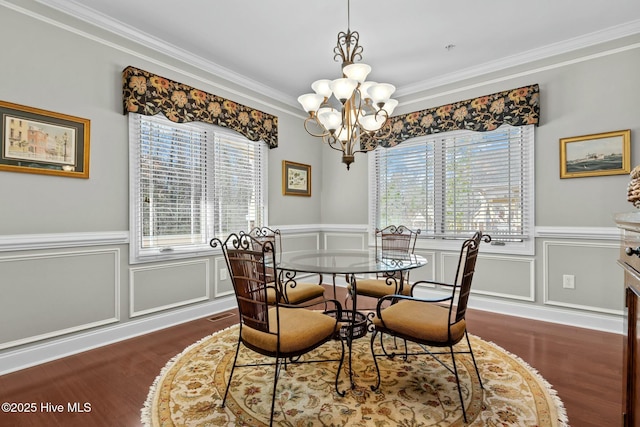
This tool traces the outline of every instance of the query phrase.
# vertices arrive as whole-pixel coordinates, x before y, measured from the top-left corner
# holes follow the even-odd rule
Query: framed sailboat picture
[[[560,139],[560,178],[572,178],[613,175],[630,174],[630,130],[617,131],[565,138]]]

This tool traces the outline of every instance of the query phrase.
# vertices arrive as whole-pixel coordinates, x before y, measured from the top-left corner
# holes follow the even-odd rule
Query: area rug
[[[480,387],[471,359],[466,354],[457,357],[468,423],[464,423],[454,376],[432,358],[427,356],[379,360],[382,381],[378,391],[374,392],[369,387],[376,382],[376,373],[371,354],[369,335],[354,341],[352,366],[356,388],[349,388],[348,363],[344,364],[340,379],[340,389],[347,392],[343,398],[335,393],[334,382],[337,363],[289,364],[279,377],[276,397],[274,425],[279,426],[483,426],[506,426],[567,427],[568,422],[563,404],[549,384],[533,369],[518,357],[491,343],[474,336],[470,336],[484,388]],[[192,345],[168,362],[154,382],[142,409],[141,420],[145,426],[160,427],[181,426],[268,426],[274,370],[273,366],[236,369],[225,408],[220,407],[234,355],[239,329],[237,325],[207,337]],[[339,342],[330,342],[315,350],[309,357],[335,358],[340,349]],[[238,363],[250,363],[273,360],[258,355],[242,346]],[[450,362],[450,358],[442,357],[443,362]]]

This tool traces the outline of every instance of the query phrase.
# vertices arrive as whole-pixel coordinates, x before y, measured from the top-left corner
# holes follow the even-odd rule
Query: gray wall
[[[0,75],[0,100],[91,119],[90,176],[88,180],[0,171],[0,374],[223,310],[234,304],[223,260],[216,254],[190,259],[134,265],[128,264],[128,120],[121,112],[121,71],[129,64],[271,113],[279,117],[279,147],[269,151],[268,221],[283,230],[285,248],[294,249],[329,247],[362,248],[368,246],[368,164],[366,155],[359,155],[348,173],[338,154],[305,133],[300,110],[120,38],[26,0],[10,0],[0,4],[0,39],[5,40]],[[614,213],[633,209],[625,200],[628,176],[559,180],[559,138],[622,129],[632,130],[632,165],[637,164],[640,156],[635,147],[640,126],[640,112],[635,100],[640,90],[638,40],[628,40],[585,51],[423,93],[401,96],[400,114],[534,83],[540,84],[542,121],[536,132],[536,253],[532,256],[515,256],[482,249],[472,303],[480,308],[602,329],[622,331],[622,274],[616,265],[617,232],[611,219]],[[281,164],[284,159],[312,165],[312,197],[283,197],[281,190]],[[418,250],[430,263],[412,274],[412,279],[449,279],[455,268],[455,253],[430,249],[428,242],[420,242]],[[562,289],[562,274],[576,275],[576,290]]]
[[[637,97],[640,92],[640,81],[637,77],[637,70],[640,63],[640,47],[636,43],[633,48],[617,53],[612,49],[569,62],[544,67],[532,65],[533,71],[510,77],[488,76],[482,80],[462,82],[459,88],[428,92],[404,97],[395,114],[407,113],[536,83],[540,85],[541,121],[535,131],[536,193],[536,226],[605,227],[613,226],[612,213],[630,210],[632,206],[626,202],[626,187],[629,180],[628,175],[560,180],[559,175],[559,138],[626,129],[631,129],[632,141],[632,167],[640,162],[640,150],[634,150],[640,134],[640,108]],[[360,197],[360,193],[367,189],[366,155],[359,154],[348,173],[335,153],[325,149],[323,168],[323,223],[364,223],[368,221],[367,200]],[[332,209],[339,205],[343,209]]]
[[[622,271],[617,265],[619,233],[613,220],[614,213],[632,211],[634,207],[625,200],[629,175],[565,179],[559,178],[560,138],[627,129],[631,129],[631,168],[640,163],[640,152],[637,148],[640,135],[640,107],[637,101],[640,85],[636,70],[640,65],[640,45],[635,37],[573,53],[563,58],[556,58],[425,92],[404,96],[396,112],[402,114],[536,83],[540,85],[541,123],[535,130],[536,145],[535,152],[536,236],[535,255],[512,255],[496,252],[492,246],[482,246],[471,305],[484,309],[617,332],[623,331],[619,321],[623,312]],[[324,152],[323,220],[325,224],[344,223],[365,224],[368,220],[367,200],[360,197],[368,187],[366,156],[357,157],[351,171],[347,173],[337,156]],[[455,272],[455,254],[438,251],[431,247],[429,241],[418,241],[418,252],[431,255],[433,273],[438,280],[450,280]],[[575,289],[563,289],[563,275],[575,275]],[[571,320],[564,316],[571,312]]]
[[[228,280],[220,280],[220,272],[226,268],[223,259],[215,255],[169,262],[129,265],[128,240],[129,219],[128,144],[128,119],[122,112],[122,69],[131,65],[259,109],[279,117],[279,148],[269,150],[268,177],[268,220],[270,224],[321,224],[322,148],[301,127],[303,111],[244,88],[169,57],[164,56],[50,10],[36,2],[17,0],[0,5],[0,38],[6,42],[0,73],[0,100],[90,119],[90,179],[82,179],[0,171],[0,364],[0,373],[76,351],[210,314],[235,304]],[[284,159],[312,165],[313,198],[282,196],[281,169]]]

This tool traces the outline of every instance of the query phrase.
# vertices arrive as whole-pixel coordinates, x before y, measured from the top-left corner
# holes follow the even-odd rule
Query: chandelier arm
[[[323,141],[327,143],[329,147],[337,151],[340,151],[344,153],[345,149],[345,144],[340,140],[334,136],[330,135],[323,137]]]
[[[321,137],[323,138],[329,135],[330,135],[329,131],[324,130],[326,131],[320,133],[316,133],[309,130],[309,123],[313,123],[321,129],[325,129],[324,128],[319,122],[315,116],[310,116],[305,119],[304,124],[304,128],[306,132],[310,135],[314,137]]]
[[[389,115],[387,111],[383,108],[381,108],[375,113],[375,117],[378,118],[378,115],[384,115],[385,119],[385,125],[386,125],[389,119]]]
[[[337,151],[343,152],[344,154],[344,151],[340,148],[339,148],[335,146],[331,144],[333,143],[328,142],[328,146],[332,149],[333,149]]]

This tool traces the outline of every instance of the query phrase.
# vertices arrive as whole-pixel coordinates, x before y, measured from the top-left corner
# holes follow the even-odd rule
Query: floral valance
[[[539,88],[536,84],[450,104],[409,113],[391,118],[391,135],[379,144],[386,147],[395,146],[405,140],[419,136],[456,130],[491,131],[503,124],[515,126],[527,125],[531,124],[538,125],[539,119]]]
[[[123,70],[123,94],[124,114],[131,112],[147,115],[155,115],[162,112],[170,121],[179,123],[197,121],[209,123],[234,130],[253,141],[261,140],[267,143],[271,149],[278,146],[277,132],[278,122],[277,117],[232,101],[139,69],[129,66]]]

